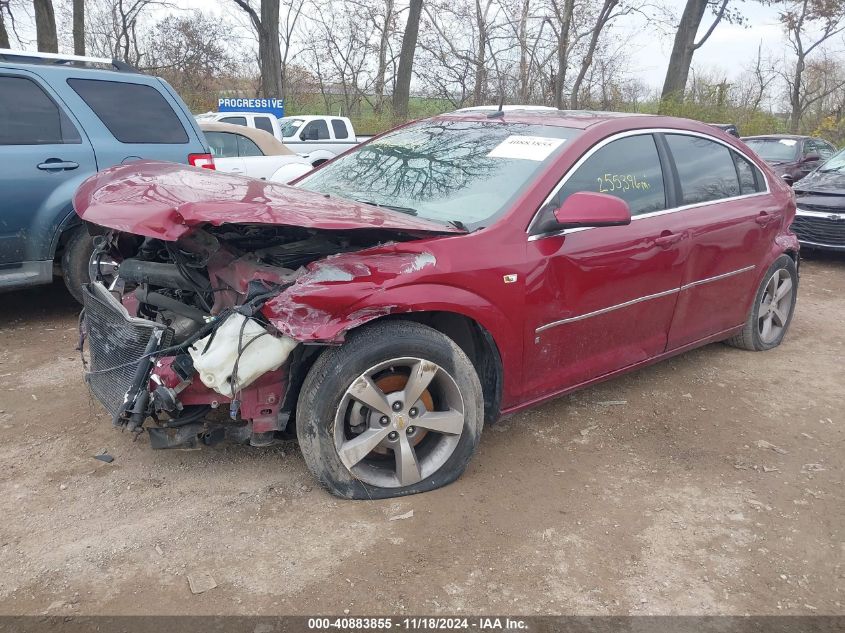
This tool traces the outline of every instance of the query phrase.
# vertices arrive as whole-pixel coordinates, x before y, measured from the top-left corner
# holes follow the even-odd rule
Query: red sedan
[[[185,447],[229,438],[264,446],[295,429],[306,463],[320,482],[337,495],[352,498],[382,498],[431,490],[457,479],[479,444],[483,423],[715,340],[758,352],[778,346],[790,325],[797,291],[798,241],[789,229],[796,209],[790,188],[738,141],[706,125],[673,118],[598,113],[525,110],[493,113],[460,112],[409,124],[358,147],[308,175],[292,187],[165,163],[136,163],[104,171],[84,183],[74,199],[77,212],[96,235],[91,284],[85,287],[89,386],[120,426],[148,434],[153,448]]]

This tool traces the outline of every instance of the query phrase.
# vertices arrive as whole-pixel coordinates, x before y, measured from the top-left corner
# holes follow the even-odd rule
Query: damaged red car
[[[264,446],[295,430],[308,468],[329,491],[346,498],[380,498],[431,490],[457,479],[477,448],[484,423],[582,387],[710,342],[725,341],[748,350],[767,350],[781,343],[792,317],[797,291],[798,241],[789,228],[796,210],[790,188],[743,145],[705,125],[679,119],[597,113],[511,111],[455,113],[409,124],[360,146],[304,177],[293,187],[166,163],[140,162],[108,169],[85,182],[75,196],[75,208],[96,238],[82,324],[87,340],[86,382],[119,426],[147,434],[153,448],[190,447],[228,439]]]

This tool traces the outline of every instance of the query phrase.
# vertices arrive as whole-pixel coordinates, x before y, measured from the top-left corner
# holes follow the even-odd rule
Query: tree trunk
[[[85,54],[85,4],[84,0],[73,0],[73,9],[72,26],[73,34],[74,54],[84,56]]]
[[[280,5],[279,0],[261,0],[259,39],[259,52],[261,76],[261,87],[264,98],[281,98],[283,94],[279,29],[279,23]]]
[[[528,20],[530,8],[530,0],[523,0],[518,32],[520,54],[519,59],[519,103],[524,104],[528,103],[530,90],[529,79],[530,68],[528,56]]]
[[[33,0],[33,4],[35,12],[37,47],[39,52],[58,53],[58,46],[56,24],[52,0]]]
[[[564,6],[562,14],[557,9],[557,3],[555,6],[560,27],[558,38],[557,57],[558,71],[554,86],[554,106],[559,109],[563,109],[564,105],[563,93],[568,61],[568,52],[570,31],[573,11],[574,9],[574,0],[564,0]]]
[[[408,105],[413,66],[413,60],[416,47],[423,4],[423,0],[410,0],[409,14],[405,31],[403,36],[402,45],[393,94],[393,108],[394,116],[405,119],[408,115]]]
[[[790,120],[790,132],[796,135],[799,131],[802,114],[801,99],[802,77],[805,65],[803,56],[799,55],[796,63],[794,79],[790,91],[790,103],[791,107]]]
[[[478,42],[475,63],[476,68],[474,84],[473,103],[474,106],[484,105],[485,92],[487,75],[486,60],[486,47],[487,41],[486,16],[481,7],[480,0],[476,0],[476,24],[478,31]]]
[[[382,113],[383,108],[385,81],[385,76],[387,68],[387,52],[394,4],[393,0],[386,0],[384,21],[382,25],[378,53],[378,63],[375,87],[376,102],[374,110],[378,116]]]
[[[695,38],[707,6],[707,0],[687,0],[685,8],[677,30],[662,90],[660,112],[664,111],[664,104],[671,101],[682,102],[693,55],[696,48]]]
[[[579,106],[579,94],[585,77],[593,62],[593,58],[600,36],[611,16],[612,12],[618,4],[620,0],[604,0],[603,5],[591,34],[587,51],[582,61],[578,75],[574,83],[570,99],[570,107],[577,110]]]
[[[0,48],[4,48],[8,49],[11,48],[10,42],[7,30],[5,25],[3,12],[1,7],[0,9]]]

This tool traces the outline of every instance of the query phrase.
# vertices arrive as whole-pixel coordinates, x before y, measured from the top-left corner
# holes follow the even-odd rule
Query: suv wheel
[[[66,243],[61,262],[61,266],[64,282],[69,292],[80,304],[83,300],[82,285],[90,281],[89,264],[93,250],[93,240],[84,225],[72,229],[70,236]]]
[[[434,329],[413,322],[393,321],[373,325],[351,334],[343,346],[326,350],[312,367],[303,385],[297,408],[297,435],[307,466],[323,485],[338,496],[356,499],[388,498],[432,490],[452,482],[462,474],[478,444],[483,424],[483,401],[479,379],[472,364],[462,350],[450,339]]]

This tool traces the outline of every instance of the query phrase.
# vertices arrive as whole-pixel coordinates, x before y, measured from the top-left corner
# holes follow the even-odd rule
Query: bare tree
[[[727,10],[730,0],[687,0],[683,13],[676,32],[661,95],[661,111],[665,110],[666,105],[671,101],[682,102],[689,72],[694,52],[703,46],[712,34],[719,23],[727,17],[738,21],[742,18],[737,14],[730,15]],[[696,43],[695,39],[708,6],[715,11],[715,16],[710,26],[701,38]]]
[[[564,86],[566,77],[570,45],[571,29],[575,4],[575,0],[551,0],[556,20],[553,26],[556,30],[557,40],[556,52],[557,72],[553,86],[553,105],[559,109],[564,107]]]
[[[804,75],[809,56],[831,39],[845,30],[845,0],[798,0],[787,2],[779,17],[786,31],[789,42],[795,55],[795,61],[791,75],[785,76],[789,91],[790,115],[790,131],[795,132],[799,131],[802,115],[808,106],[842,87],[838,82],[825,86],[814,94],[809,94],[805,88]]]
[[[8,9],[8,2],[3,0],[0,4],[0,48],[4,48],[9,49],[11,46],[7,28],[5,24],[7,17],[11,15]]]
[[[280,46],[280,4],[279,0],[260,0],[260,7],[257,12],[247,0],[234,0],[237,6],[247,14],[258,38],[258,48],[261,83],[261,91],[264,97],[282,97],[284,88],[282,78],[282,64]]]
[[[58,53],[58,40],[56,26],[55,15],[52,0],[33,0],[35,16],[37,46],[39,52]]]
[[[409,13],[403,37],[393,94],[392,104],[394,116],[401,118],[407,117],[414,58],[416,49],[421,17],[423,8],[423,0],[410,0]]]

